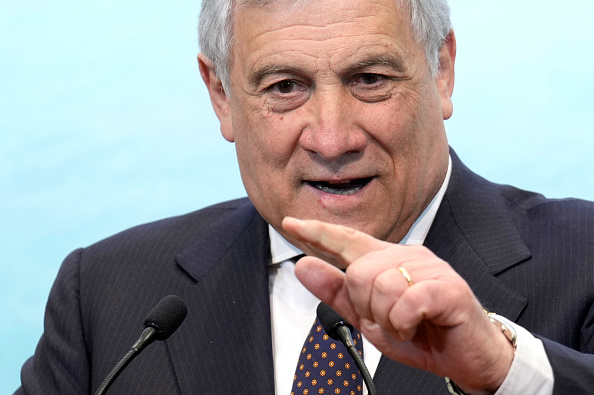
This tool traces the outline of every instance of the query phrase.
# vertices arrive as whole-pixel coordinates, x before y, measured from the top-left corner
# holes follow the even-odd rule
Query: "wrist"
[[[447,377],[445,378],[447,387],[450,394],[455,395],[484,395],[496,393],[499,388],[505,379],[514,359],[517,346],[517,334],[511,322],[505,318],[494,313],[490,313],[485,310],[489,320],[507,340],[502,342],[503,338],[499,336],[499,340],[496,344],[502,344],[500,355],[493,376],[495,378],[492,383],[487,383],[480,389],[466,389],[462,388],[452,381]]]

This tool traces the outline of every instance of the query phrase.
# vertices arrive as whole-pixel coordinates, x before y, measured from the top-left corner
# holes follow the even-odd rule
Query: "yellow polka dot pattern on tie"
[[[362,377],[359,372],[349,353],[340,341],[332,339],[327,335],[317,319],[306,339],[298,362],[293,384],[291,395],[324,394],[334,394],[361,395],[363,383]],[[355,329],[352,334],[354,342],[360,355],[363,355],[362,342],[360,333]]]

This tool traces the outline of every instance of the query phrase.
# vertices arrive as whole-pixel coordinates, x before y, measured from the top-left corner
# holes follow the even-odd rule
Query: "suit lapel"
[[[248,394],[274,393],[273,371],[267,265],[269,249],[267,225],[249,202],[235,213],[211,227],[210,232],[202,232],[202,237],[177,256],[178,265],[188,274],[189,286],[182,287],[185,293],[181,297],[187,302],[189,311],[186,321],[167,343],[182,394],[242,393]]]
[[[447,262],[466,280],[470,287],[485,309],[507,317],[512,320],[516,320],[527,303],[526,298],[509,287],[497,278],[491,270],[493,266],[489,267],[479,256],[479,250],[473,247],[457,225],[452,214],[447,212],[451,210],[449,199],[445,198],[431,230],[427,237],[425,245],[438,256]],[[521,253],[516,256],[516,263],[526,257]]]
[[[485,180],[473,173],[461,163],[453,151],[451,151],[453,166],[449,187],[424,244],[438,256],[448,262],[468,283],[479,300],[487,310],[497,313],[515,321],[527,304],[526,298],[495,277],[531,258],[531,253],[519,234],[511,216],[507,201],[501,193],[501,187]]]
[[[476,296],[486,309],[506,317],[511,320],[516,320],[527,304],[527,299],[498,279],[496,275],[517,265],[530,258],[531,254],[519,235],[511,219],[503,197],[496,186],[475,175],[463,165],[452,150],[453,168],[449,186],[425,241],[425,246],[442,259],[449,263],[468,283]],[[399,364],[382,356],[375,375],[375,380],[379,393],[424,394],[441,394],[447,392],[444,379],[431,373]]]

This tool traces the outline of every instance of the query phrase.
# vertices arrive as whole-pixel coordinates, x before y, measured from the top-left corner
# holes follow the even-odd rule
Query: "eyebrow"
[[[405,72],[407,68],[404,64],[393,56],[381,55],[372,55],[352,64],[348,65],[347,69],[350,73],[357,72],[368,67],[379,65],[387,66],[397,72]],[[270,64],[257,69],[257,70],[249,75],[247,79],[249,84],[254,87],[259,86],[263,79],[270,75],[274,74],[303,75],[303,70],[297,67],[279,64]]]
[[[250,74],[248,78],[248,83],[255,87],[259,86],[262,80],[266,77],[273,74],[288,74],[299,75],[303,74],[303,71],[297,68],[289,66],[277,64],[272,64],[270,65],[266,65],[258,69],[253,73]]]
[[[369,67],[379,65],[383,66],[387,66],[397,72],[404,72],[408,69],[402,62],[395,58],[391,56],[383,55],[372,55],[362,60],[357,62],[356,62],[348,67],[350,69],[356,71]]]

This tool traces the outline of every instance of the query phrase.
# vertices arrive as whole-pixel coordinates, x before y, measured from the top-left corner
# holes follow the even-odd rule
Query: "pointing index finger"
[[[282,224],[283,229],[304,243],[314,251],[320,253],[324,256],[330,255],[337,262],[347,266],[352,262],[365,254],[369,252],[386,248],[386,243],[364,233],[351,228],[340,225],[331,224],[316,220],[302,220],[291,217],[284,217]]]

